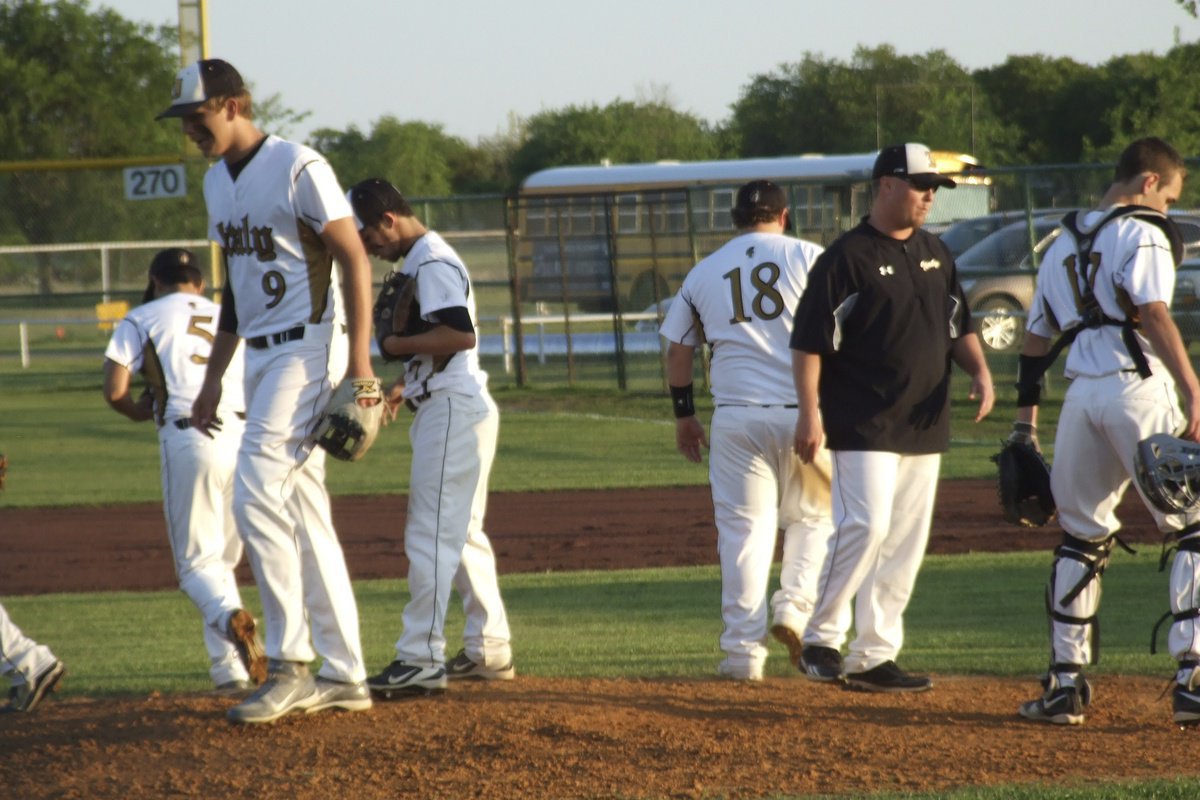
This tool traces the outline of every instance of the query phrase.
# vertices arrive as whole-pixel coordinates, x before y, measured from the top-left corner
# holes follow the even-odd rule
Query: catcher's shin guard
[[[1099,624],[1097,614],[1101,592],[1101,579],[1111,554],[1115,536],[1096,542],[1080,539],[1064,532],[1063,542],[1055,549],[1055,560],[1052,566],[1050,582],[1047,587],[1046,602],[1050,626],[1051,660],[1053,664],[1078,665],[1098,662],[1100,647]]]
[[[1200,534],[1191,529],[1197,526],[1189,526],[1177,535],[1183,535],[1175,547],[1175,554],[1170,571],[1169,586],[1170,610],[1158,619],[1152,630],[1150,653],[1157,653],[1158,630],[1167,619],[1174,620],[1168,632],[1168,646],[1171,653],[1176,659],[1194,659],[1200,656],[1196,644],[1200,627],[1196,620],[1200,617]],[[1165,551],[1160,568],[1165,568],[1165,559],[1170,551]]]

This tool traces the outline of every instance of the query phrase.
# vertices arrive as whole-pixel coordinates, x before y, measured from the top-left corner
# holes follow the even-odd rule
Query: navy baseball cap
[[[208,59],[192,63],[181,69],[177,75],[172,90],[172,104],[155,118],[181,117],[195,111],[210,99],[234,96],[246,89],[240,73],[229,63],[220,59]]]
[[[736,196],[734,207],[734,211],[748,216],[759,210],[766,211],[772,214],[778,214],[788,207],[787,197],[784,191],[777,185],[769,180],[762,179],[751,181],[740,188]]]
[[[196,257],[190,250],[183,248],[168,248],[157,253],[150,264],[149,275],[163,284],[170,285],[182,283],[192,283],[202,278],[202,273],[196,262]]]
[[[889,146],[880,151],[874,164],[873,173],[874,180],[886,176],[901,178],[907,180],[920,190],[938,187],[955,188],[957,184],[953,180],[939,172],[931,151],[926,145],[917,143],[908,143]]]
[[[361,231],[365,226],[378,224],[386,211],[406,216],[411,214],[407,201],[393,184],[383,178],[370,178],[359,182],[349,189],[346,196],[351,205],[357,227]]]

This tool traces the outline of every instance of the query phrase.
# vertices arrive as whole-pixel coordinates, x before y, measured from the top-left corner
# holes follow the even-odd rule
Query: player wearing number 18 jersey
[[[778,529],[785,531],[781,586],[771,599],[776,631],[790,631],[797,646],[816,597],[816,582],[831,531],[828,457],[803,466],[793,452],[793,427],[797,399],[791,376],[790,337],[794,310],[820,246],[783,235],[787,225],[787,202],[783,191],[769,180],[752,181],[739,190],[732,216],[741,234],[691,269],[663,322],[660,333],[669,340],[668,373],[677,419],[677,446],[686,459],[700,463],[700,447],[709,444],[694,411],[691,390],[695,349],[707,341],[712,349],[711,380],[714,405],[709,473],[715,512],[722,577],[722,675],[739,680],[761,680],[767,652],[767,589]]]

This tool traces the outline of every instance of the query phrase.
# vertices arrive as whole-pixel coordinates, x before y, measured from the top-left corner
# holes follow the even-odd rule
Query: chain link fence
[[[664,344],[656,332],[663,313],[690,267],[735,234],[729,214],[738,185],[702,186],[539,195],[410,198],[417,215],[458,249],[473,274],[479,318],[480,356],[496,383],[551,385],[602,385],[644,391],[664,390]],[[114,320],[142,297],[150,257],[164,246],[193,248],[212,277],[214,251],[204,242],[206,219],[201,190],[204,163],[184,163],[180,196],[143,200],[128,199],[129,170],[111,169],[0,173],[0,367],[63,354],[101,353]],[[954,252],[995,373],[1013,371],[1039,258],[1057,234],[1060,216],[1070,209],[1095,207],[1112,179],[1112,165],[1062,165],[970,172],[955,190],[940,190],[926,228],[943,236]],[[793,234],[827,245],[869,211],[871,183],[860,181],[796,181],[783,184],[789,196]],[[1179,273],[1174,306],[1185,340],[1200,339],[1200,260],[1188,259]],[[1187,256],[1200,255],[1200,210],[1193,195],[1184,194],[1177,217],[1189,246]],[[376,283],[392,264],[374,262]]]

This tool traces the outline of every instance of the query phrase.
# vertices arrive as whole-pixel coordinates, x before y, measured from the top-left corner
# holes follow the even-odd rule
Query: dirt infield
[[[522,677],[509,684],[456,685],[441,697],[382,703],[363,714],[326,713],[250,729],[231,727],[222,716],[230,700],[176,695],[120,699],[51,698],[36,714],[0,716],[0,795],[17,798],[247,796],[266,798],[523,797],[754,797],[783,794],[857,794],[888,789],[914,791],[1035,781],[1082,785],[1110,779],[1200,774],[1194,736],[1171,727],[1161,679],[1103,676],[1096,684],[1097,702],[1083,729],[1064,730],[1022,722],[1013,711],[1030,694],[1031,682],[935,675],[936,689],[923,695],[866,695],[808,683],[798,676],[747,686],[712,680],[571,680]],[[705,488],[493,495],[488,520],[502,573],[716,563],[710,499]],[[108,508],[0,512],[0,585],[4,594],[174,587],[158,505]],[[1000,523],[990,482],[943,482],[930,552],[1050,548],[1057,542],[1054,531],[1018,531]],[[354,578],[402,577],[407,567],[402,552],[403,498],[340,498],[333,509]],[[1158,542],[1146,512],[1127,502],[1121,511],[1129,541]]]

